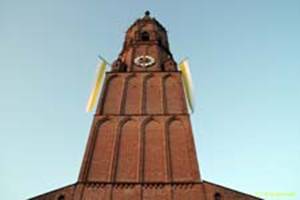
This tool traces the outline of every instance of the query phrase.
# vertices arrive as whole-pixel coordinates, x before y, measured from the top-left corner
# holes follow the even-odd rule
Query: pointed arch
[[[106,114],[119,114],[120,112],[122,98],[123,90],[123,78],[120,76],[112,76],[107,80],[106,89],[106,95],[104,98],[103,113]]]
[[[113,156],[114,152],[114,145],[116,138],[116,134],[114,122],[111,120],[106,120],[101,123],[95,131],[96,131],[96,136],[91,163],[89,171],[89,176],[88,180],[91,181],[107,181],[111,179],[112,165]]]
[[[146,77],[146,85],[145,83],[146,91],[146,96],[145,100],[146,106],[146,113],[149,114],[161,114],[162,112],[162,94],[161,79],[157,78],[159,77],[152,76],[148,76],[150,77]]]
[[[128,77],[126,86],[125,103],[125,114],[139,114],[141,110],[142,94],[140,79],[136,76],[132,76]]]
[[[166,180],[166,165],[165,142],[165,138],[162,127],[160,123],[154,120],[150,120],[145,124],[144,131],[144,181],[148,181],[153,182],[158,181],[162,181]]]
[[[164,88],[165,105],[167,113],[171,114],[175,114],[182,113],[185,111],[185,105],[183,93],[181,85],[176,76],[168,75],[163,78]]]
[[[175,118],[171,118],[167,123],[169,140],[170,157],[171,171],[172,181],[186,181],[191,180],[192,176],[191,177],[190,161],[190,157],[188,149],[188,142],[187,140],[188,136],[183,124],[181,120]]]
[[[116,171],[116,180],[119,181],[130,182],[137,181],[138,179],[139,156],[139,133],[138,122],[135,120],[129,119],[124,122],[124,123],[121,128],[119,142],[119,146],[117,162]]]

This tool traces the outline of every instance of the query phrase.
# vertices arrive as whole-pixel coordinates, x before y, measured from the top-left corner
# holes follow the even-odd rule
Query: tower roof
[[[130,32],[131,31],[133,27],[138,26],[140,27],[143,26],[148,23],[151,23],[158,27],[164,31],[167,32],[167,31],[160,22],[153,17],[151,17],[150,13],[151,12],[147,10],[146,12],[145,10],[145,15],[141,18],[137,19],[128,29],[127,32]]]
[[[112,66],[112,71],[126,72],[133,71],[176,71],[176,64],[170,51],[167,33],[166,29],[153,17],[150,16],[150,12],[146,11],[144,16],[138,19],[128,28],[123,45],[123,47],[117,59]]]

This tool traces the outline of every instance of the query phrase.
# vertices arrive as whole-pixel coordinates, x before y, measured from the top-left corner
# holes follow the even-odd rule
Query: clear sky
[[[192,116],[195,141],[203,179],[253,194],[269,192],[282,193],[275,198],[267,196],[266,199],[296,200],[300,198],[300,11],[300,0],[199,0],[187,1],[171,0],[157,1],[127,0],[120,1],[112,0],[108,1],[92,0],[88,1],[66,0],[43,1],[39,0],[0,0],[0,186],[0,200],[21,200],[75,182],[78,174],[93,114],[85,112],[85,107],[94,77],[98,53],[111,61],[116,58],[122,46],[125,31],[135,19],[142,16],[147,8],[167,28],[172,52],[177,61],[184,57],[189,56],[194,83],[196,100],[196,111]]]

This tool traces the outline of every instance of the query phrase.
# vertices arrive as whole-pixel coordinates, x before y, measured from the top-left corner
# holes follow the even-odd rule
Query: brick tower
[[[144,17],[136,21],[127,31],[123,48],[117,59],[112,65],[111,71],[107,72],[102,92],[94,118],[80,172],[77,183],[47,193],[33,198],[41,200],[184,200],[256,199],[257,198],[211,183],[201,180],[196,155],[189,115],[180,73],[177,69],[177,65],[170,51],[166,29],[155,19],[150,17],[150,13],[146,12]]]

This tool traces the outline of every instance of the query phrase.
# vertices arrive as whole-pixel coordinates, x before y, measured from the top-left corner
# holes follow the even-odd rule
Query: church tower
[[[244,199],[257,199],[257,198],[214,184],[201,180],[198,165],[189,114],[186,102],[181,75],[177,68],[177,64],[170,51],[166,29],[147,11],[144,17],[138,20],[127,30],[123,47],[118,57],[113,63],[110,71],[106,73],[104,84],[92,125],[77,183],[59,189],[33,198],[31,199],[46,200],[197,200]]]
[[[181,75],[171,54],[169,48],[166,30],[146,12],[146,16],[139,20],[128,29],[123,48],[119,56],[112,66],[112,70],[107,73],[102,95],[99,102],[80,174],[79,181],[93,181],[109,183],[137,183],[141,184],[156,183],[187,182],[200,181],[190,122],[181,79]]]

